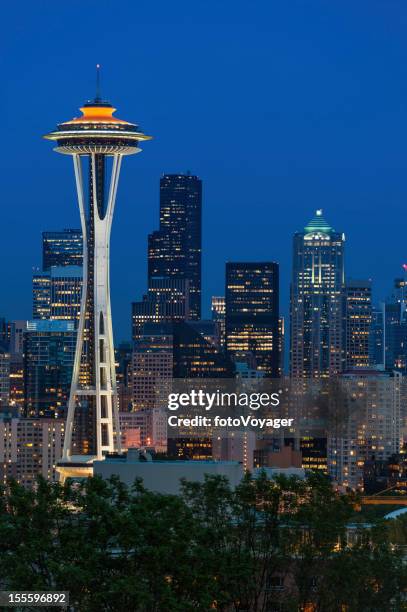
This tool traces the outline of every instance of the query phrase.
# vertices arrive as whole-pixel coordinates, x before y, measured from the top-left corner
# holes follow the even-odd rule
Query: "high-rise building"
[[[328,470],[331,477],[342,486],[355,488],[363,488],[363,471],[365,462],[374,459],[380,461],[385,460],[400,450],[401,433],[401,417],[404,377],[398,373],[393,374],[385,372],[365,369],[344,374],[341,378],[343,391],[339,419],[334,420],[329,432],[328,443]]]
[[[77,229],[65,229],[60,231],[47,231],[42,233],[42,268],[44,272],[50,270],[52,266],[62,267],[65,266],[82,266],[83,258],[82,231]]]
[[[345,285],[343,298],[344,318],[344,324],[343,328],[344,334],[343,344],[344,350],[344,368],[348,370],[361,367],[365,368],[370,365],[369,350],[369,337],[372,320],[372,303],[371,280],[348,280]]]
[[[80,317],[81,296],[82,288],[82,268],[77,266],[67,266],[65,267],[52,267],[50,274],[51,278],[50,315],[50,320],[69,320],[78,322]]]
[[[384,335],[384,323],[385,305],[381,304],[380,306],[372,306],[372,320],[369,332],[369,363],[373,369],[385,370],[385,351],[384,344],[385,340]]]
[[[116,109],[108,102],[103,101],[98,90],[94,100],[88,102],[81,108],[82,116],[59,124],[57,129],[45,137],[57,143],[56,152],[72,155],[74,166],[83,240],[83,290],[76,351],[64,444],[63,458],[60,464],[61,477],[90,474],[94,458],[102,459],[105,454],[120,448],[119,422],[110,296],[109,262],[110,236],[121,163],[124,156],[140,152],[139,144],[150,138],[141,132],[137,125],[119,119],[113,116]],[[80,454],[72,461],[72,440],[74,428],[80,431],[80,445],[74,450]],[[84,184],[83,172],[87,172],[87,191]]]
[[[34,320],[49,319],[51,310],[50,306],[51,302],[51,278],[49,272],[34,272],[32,279],[32,317]]]
[[[401,311],[404,315],[407,311],[407,264],[403,264],[402,269],[403,267],[404,274],[403,278],[396,278],[394,281],[393,299],[401,304]]]
[[[25,396],[24,391],[24,360],[22,354],[14,354],[10,353],[10,374],[9,379],[10,387],[9,392],[10,402],[10,406],[15,406],[18,410],[18,414],[22,415],[24,411]]]
[[[279,326],[279,365],[279,376],[283,376],[285,369],[285,318],[280,315],[278,324]]]
[[[407,372],[407,282],[406,278],[397,278],[394,282],[394,287],[392,296],[383,304],[384,322],[384,349],[385,369],[389,371],[396,370]]]
[[[4,317],[0,317],[0,342],[8,346],[10,341],[11,324]]]
[[[25,416],[30,417],[48,417],[61,418],[66,416],[71,383],[76,341],[76,335],[73,322],[63,321],[54,321],[36,320],[28,322],[24,340],[24,378],[25,400]]]
[[[225,323],[226,311],[225,296],[212,296],[211,306],[212,318],[219,326],[220,334],[220,343],[223,348],[225,345]]]
[[[143,336],[134,343],[132,366],[132,401],[134,410],[160,408],[166,407],[170,391],[173,374],[173,335],[159,332]]]
[[[144,326],[144,337],[149,342],[149,337],[156,347],[162,347],[164,352],[170,352],[172,342],[172,361],[173,365],[172,378],[233,378],[235,373],[235,367],[228,355],[219,347],[206,340],[202,334],[197,331],[187,322],[172,322],[174,323],[150,324]],[[136,367],[133,363],[133,377]],[[160,341],[158,336],[163,336]]]
[[[291,334],[290,369],[292,377],[307,378],[325,377],[340,374],[342,367],[342,294],[344,283],[344,234],[337,232],[325,221],[321,210],[317,210],[315,217],[309,222],[302,232],[298,232],[294,235],[293,246],[293,262],[291,292]]]
[[[369,344],[370,358],[371,365],[389,371],[396,371],[407,372],[407,280],[398,278],[394,282],[394,288],[391,297],[377,307],[373,309],[372,324],[370,330],[370,340]]]
[[[8,406],[10,401],[10,354],[8,350],[4,344],[0,343],[0,409],[3,407]]]
[[[162,323],[176,321],[183,321],[189,318],[189,290],[190,282],[186,279],[167,277],[152,277],[149,282],[148,293],[144,296],[142,302],[136,302],[132,304],[132,337],[134,341],[143,335],[143,326],[148,323]]]
[[[150,287],[152,277],[173,277],[189,280],[189,306],[191,319],[201,319],[201,242],[202,226],[201,222],[202,210],[202,182],[198,177],[188,174],[166,174],[160,178],[160,229],[149,235],[148,244],[148,283]]]
[[[60,419],[43,418],[39,419],[21,418],[14,410],[9,413],[0,413],[0,483],[5,484],[11,478],[28,488],[32,488],[35,484],[37,477],[41,476],[47,480],[56,480],[56,465],[62,455],[64,428],[64,421]]]
[[[279,341],[279,267],[277,263],[271,262],[262,262],[256,263],[241,262],[226,264],[226,295],[225,300],[226,308],[225,323],[226,345],[227,352],[237,361],[250,355],[254,357],[257,369],[264,372],[268,376],[278,377],[279,371],[280,352]]]
[[[33,275],[33,319],[70,320],[78,321],[80,314],[81,295],[82,287],[82,268],[78,266],[67,266],[61,267],[52,266],[50,271],[36,274]]]
[[[394,370],[407,371],[407,319],[406,315],[402,313],[400,302],[388,302],[383,305],[384,309],[384,325],[385,369],[390,371]]]
[[[221,346],[221,339],[220,341],[221,330],[219,324],[215,320],[209,319],[202,319],[197,321],[188,321],[188,325],[197,332],[210,344],[220,348]]]
[[[27,320],[15,320],[11,322],[10,343],[10,353],[13,355],[23,355],[24,347],[24,334],[27,328]]]
[[[132,346],[131,342],[122,342],[115,350],[116,370],[117,390],[118,394],[119,412],[122,411],[130,410],[132,399],[131,374]]]

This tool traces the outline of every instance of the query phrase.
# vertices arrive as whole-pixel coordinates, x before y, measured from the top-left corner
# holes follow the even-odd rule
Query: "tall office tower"
[[[153,277],[173,277],[185,279],[189,281],[190,298],[189,303],[191,319],[201,319],[201,242],[202,226],[201,222],[202,210],[202,182],[197,176],[172,174],[162,175],[160,182],[160,228],[148,236],[148,272],[149,286]]]
[[[219,325],[220,335],[220,343],[223,348],[225,345],[225,321],[226,311],[225,296],[212,296],[211,306],[212,318]]]
[[[10,401],[10,354],[8,350],[4,344],[0,343],[0,410],[6,406],[8,406]]]
[[[384,326],[383,330],[384,358],[384,363],[385,369],[389,371],[398,370],[403,372],[407,372],[407,283],[406,278],[397,278],[394,282],[394,286],[392,296],[382,305]]]
[[[28,322],[24,340],[24,377],[25,399],[25,417],[40,417],[44,416],[57,418],[66,416],[71,383],[76,341],[76,335],[73,322],[36,320]]]
[[[162,336],[162,341],[165,347],[165,351],[170,351],[170,345],[172,341],[172,357],[173,361],[172,378],[233,378],[235,373],[234,364],[221,348],[210,343],[186,321],[160,324],[146,324],[144,328],[144,338]],[[154,342],[158,342],[158,338],[154,338]],[[133,364],[133,377],[135,371]]]
[[[0,342],[8,346],[10,342],[11,324],[4,317],[0,317]]]
[[[173,344],[174,349],[173,354],[174,363],[173,374],[174,378],[233,378],[235,373],[235,368],[233,363],[229,357],[222,349],[206,340],[202,335],[186,322],[172,324]]]
[[[15,320],[11,322],[10,343],[10,353],[13,355],[23,355],[24,347],[24,334],[27,328],[27,320]]]
[[[285,364],[285,318],[280,315],[278,325],[279,325],[278,329],[279,337],[279,376],[282,376],[284,374]]]
[[[330,428],[328,440],[328,470],[331,477],[341,485],[358,489],[363,487],[363,470],[365,462],[374,459],[385,460],[399,451],[402,434],[401,429],[401,414],[404,378],[399,372],[394,374],[367,369],[344,374],[341,378],[343,394],[340,407],[341,417],[336,425]]]
[[[56,481],[56,465],[62,454],[64,431],[64,421],[60,419],[49,418],[33,419],[21,418],[14,410],[9,413],[0,414],[0,483],[5,485],[8,479],[14,479],[28,489],[34,488],[38,475],[49,481]]]
[[[115,350],[116,372],[117,389],[118,395],[119,411],[127,411],[131,409],[132,398],[131,375],[131,365],[133,348],[131,342],[122,342]]]
[[[188,321],[188,325],[197,332],[210,344],[220,348],[221,344],[220,336],[221,332],[220,328],[217,322],[211,319],[203,319],[196,321]]]
[[[10,405],[16,407],[18,410],[20,415],[22,415],[24,411],[25,398],[24,389],[24,360],[22,354],[10,354],[10,376],[9,380],[10,384]]]
[[[52,266],[62,267],[65,266],[82,266],[83,260],[83,255],[82,234],[81,230],[75,229],[65,229],[60,231],[47,231],[42,233],[42,267],[43,271],[49,271]]]
[[[356,368],[365,368],[370,365],[369,350],[369,337],[372,321],[372,301],[371,280],[348,280],[345,285],[343,297],[344,319],[343,329],[344,333],[343,345],[344,349],[344,366],[345,370]]]
[[[384,327],[384,315],[385,307],[383,303],[382,305],[372,307],[372,320],[369,332],[369,365],[375,369],[385,370],[385,366]]]
[[[67,266],[61,267],[52,266],[50,271],[33,275],[33,319],[70,320],[79,321],[80,315],[81,296],[82,286],[82,267],[78,266]]]
[[[27,320],[16,320],[11,322],[10,327],[10,404],[19,408],[21,414],[23,413],[25,404],[24,383],[24,337],[27,327]]]
[[[160,408],[166,407],[168,402],[168,395],[171,391],[171,385],[173,374],[173,336],[169,334],[155,333],[153,328],[153,333],[142,337],[134,343],[132,362],[132,401],[134,410]]]
[[[325,220],[321,210],[317,210],[316,215],[302,231],[295,233],[293,243],[293,263],[291,293],[291,337],[290,366],[291,376],[297,378],[316,378],[336,375],[342,371],[342,316],[341,299],[344,282],[344,234],[334,231]]]
[[[386,370],[390,372],[394,370],[407,373],[407,312],[406,289],[406,281],[402,279],[395,279],[393,292],[390,298],[385,302],[373,309],[372,323],[370,331],[370,339],[369,346],[370,362],[372,366]]]
[[[390,371],[394,370],[407,371],[407,316],[402,311],[400,302],[388,302],[383,305],[384,319],[384,365],[386,370]]]
[[[68,476],[92,474],[94,457],[101,459],[107,453],[120,448],[119,424],[110,295],[109,262],[111,224],[113,216],[122,157],[140,152],[139,143],[150,138],[142,133],[135,124],[118,119],[112,115],[116,109],[109,103],[102,100],[98,90],[95,99],[83,105],[81,117],[59,124],[57,129],[45,137],[57,143],[56,151],[72,156],[74,165],[83,239],[83,287],[80,319],[78,327],[77,343],[68,412],[63,458],[59,467],[62,479]],[[80,453],[72,460],[72,437],[74,426],[81,430],[81,448],[74,449]],[[87,191],[84,184],[84,172],[87,172]]]
[[[147,323],[162,323],[174,321],[183,321],[189,318],[189,290],[190,282],[186,279],[166,277],[154,277],[150,279],[147,294],[143,296],[143,301],[132,303],[132,337],[134,341],[143,335],[143,326]]]
[[[50,320],[70,320],[78,324],[80,317],[81,297],[83,280],[82,275],[82,267],[76,266],[68,266],[64,267],[52,267],[50,274],[51,279],[50,292]]]
[[[400,302],[400,310],[403,319],[407,316],[407,264],[403,264],[402,267],[404,274],[403,278],[396,278],[394,281],[394,286],[393,295],[394,301]]]
[[[254,263],[240,262],[226,264],[226,295],[225,299],[226,309],[225,327],[227,352],[237,361],[250,355],[254,357],[257,369],[264,372],[268,376],[277,377],[279,373],[279,265],[273,262],[264,262]]]
[[[49,272],[37,272],[33,274],[32,281],[32,316],[33,320],[50,319],[51,288],[51,278]]]

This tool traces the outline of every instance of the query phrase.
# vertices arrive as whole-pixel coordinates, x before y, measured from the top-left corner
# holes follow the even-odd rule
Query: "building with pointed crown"
[[[293,240],[293,264],[292,271],[290,320],[291,324],[290,371],[292,378],[319,378],[340,374],[342,367],[342,312],[341,303],[344,284],[344,253],[345,237],[343,233],[335,231],[325,219],[321,210],[317,210],[315,216],[305,227],[303,231],[295,233]]]

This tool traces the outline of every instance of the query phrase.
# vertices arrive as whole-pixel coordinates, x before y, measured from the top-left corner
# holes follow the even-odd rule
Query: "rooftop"
[[[310,233],[320,233],[329,234],[335,230],[328,224],[323,216],[323,212],[321,208],[320,210],[316,210],[315,216],[311,220],[305,227],[304,230],[307,234]]]

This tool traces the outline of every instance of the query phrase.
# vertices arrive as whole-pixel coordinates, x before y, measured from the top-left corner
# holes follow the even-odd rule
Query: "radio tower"
[[[82,116],[58,125],[57,130],[46,135],[45,138],[57,142],[55,151],[72,156],[73,160],[83,239],[83,285],[80,317],[78,325],[76,349],[66,423],[63,456],[57,467],[61,479],[93,474],[93,460],[102,458],[107,453],[121,450],[110,295],[109,266],[110,236],[122,157],[140,152],[139,143],[151,138],[140,131],[137,125],[119,119],[113,116],[116,109],[108,102],[102,100],[100,92],[100,67],[98,64],[96,97],[81,108]]]

